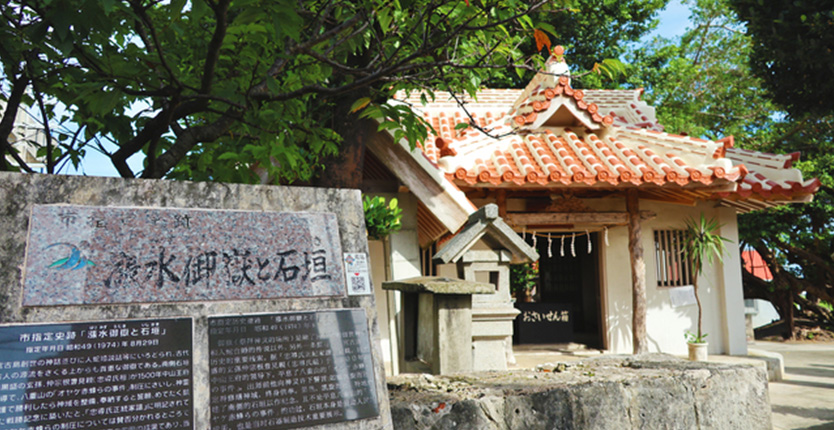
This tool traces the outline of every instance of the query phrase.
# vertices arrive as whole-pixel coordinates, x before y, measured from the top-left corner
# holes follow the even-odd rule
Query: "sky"
[[[658,14],[659,24],[656,30],[646,37],[650,39],[655,36],[662,36],[668,38],[676,37],[682,35],[689,23],[689,11],[687,6],[682,4],[681,0],[672,0],[663,11]],[[65,173],[95,176],[119,176],[108,157],[101,154],[94,150],[90,150],[82,162],[79,170],[70,170]],[[141,170],[143,157],[140,153],[128,159],[128,163],[131,167],[133,171],[138,173]]]
[[[686,5],[682,4],[681,0],[671,0],[665,10],[661,11],[658,16],[660,21],[658,26],[652,34],[670,38],[683,35],[689,23],[689,9]]]

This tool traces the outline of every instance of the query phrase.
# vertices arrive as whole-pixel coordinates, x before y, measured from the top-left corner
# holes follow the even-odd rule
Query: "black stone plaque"
[[[211,428],[216,430],[279,429],[303,427],[379,416],[371,348],[366,316],[363,309],[321,311],[209,318],[210,386]]]
[[[560,303],[516,303],[515,307],[521,311],[514,321],[514,333],[513,337],[514,343],[529,344],[562,343],[572,342],[574,337],[572,305]]]
[[[42,429],[47,430],[98,429],[131,430],[193,429],[192,362],[192,320],[188,318],[175,319],[115,321],[33,325],[0,326],[0,430]]]

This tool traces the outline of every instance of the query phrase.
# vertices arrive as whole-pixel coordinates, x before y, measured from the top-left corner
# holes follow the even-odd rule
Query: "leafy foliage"
[[[684,335],[685,338],[687,343],[693,343],[697,344],[702,343],[706,343],[706,337],[708,336],[707,332],[700,335],[693,333],[689,331],[686,331]]]
[[[788,152],[801,151],[804,159],[793,164],[800,169],[806,178],[817,177],[822,183],[812,202],[786,206],[744,215],[740,219],[740,236],[746,247],[756,250],[767,264],[773,276],[772,281],[766,282],[744,272],[745,296],[770,299],[785,318],[792,322],[795,305],[799,305],[798,315],[827,322],[834,322],[834,314],[822,304],[834,301],[834,143],[834,117],[829,117],[799,121],[787,130],[779,145],[770,146]]]
[[[562,2],[563,7],[541,16],[535,21],[536,34],[521,41],[518,48],[530,58],[538,58],[533,54],[549,52],[552,45],[563,45],[566,49],[573,76],[572,84],[578,88],[615,88],[624,75],[615,70],[623,65],[615,62],[632,50],[640,48],[635,44],[657,25],[656,13],[667,5],[668,0],[631,0],[627,1],[607,0],[571,0]],[[509,71],[494,70],[487,78],[486,86],[496,88],[513,88],[525,86],[536,72],[531,68],[517,68]],[[608,67],[616,64],[614,68]]]
[[[808,1],[776,1],[764,3],[754,0],[729,0],[730,4],[746,24],[747,33],[753,42],[753,53],[748,60],[753,72],[761,76],[769,97],[787,110],[793,123],[774,127],[773,137],[762,147],[767,151],[802,152],[803,160],[795,164],[803,173],[804,177],[817,177],[822,185],[811,203],[780,208],[742,216],[741,235],[746,244],[757,251],[767,263],[774,278],[768,283],[745,273],[746,294],[771,299],[789,324],[788,337],[793,333],[792,323],[795,308],[800,316],[834,323],[834,313],[824,305],[834,299],[834,172],[834,146],[834,89],[830,77],[834,69],[834,5]]]
[[[532,263],[516,264],[510,266],[510,288],[512,293],[516,294],[517,298],[524,294],[529,293],[536,286],[539,276],[539,266],[537,261]]]
[[[685,249],[695,274],[702,274],[705,263],[713,264],[715,260],[722,261],[726,248],[723,242],[729,242],[729,240],[717,234],[721,226],[714,218],[708,219],[702,214],[699,219],[690,218],[686,220],[685,237]]]
[[[761,90],[761,81],[749,70],[748,59],[752,51],[751,41],[743,34],[743,28],[727,5],[718,0],[698,0],[693,7],[691,17],[692,25],[679,40],[657,39],[649,43],[647,49],[635,52],[631,60],[635,70],[629,80],[632,86],[646,86],[645,99],[656,107],[659,121],[670,132],[712,139],[733,135],[745,144],[751,143],[747,138],[764,130],[774,123],[773,113],[777,110]],[[752,143],[748,148],[756,149]]]
[[[515,46],[533,33],[533,13],[563,10],[562,2],[507,0],[489,0],[467,3],[435,0],[285,1],[178,0],[167,2],[140,0],[67,0],[59,2],[22,0],[9,3],[0,12],[0,58],[8,100],[0,130],[11,122],[20,105],[43,101],[46,112],[64,105],[63,116],[81,128],[78,136],[52,136],[61,142],[50,155],[53,159],[91,147],[107,151],[95,142],[111,141],[118,149],[107,153],[122,176],[186,178],[200,180],[287,182],[312,179],[352,136],[359,114],[402,124],[402,137],[414,141],[425,134],[425,126],[410,113],[384,104],[395,92],[437,88],[474,93],[492,68],[528,68]],[[125,160],[137,152],[146,155],[143,172],[132,172]],[[11,148],[4,141],[0,155]]]
[[[489,0],[475,1],[407,0],[318,0],[299,2],[284,0],[175,0],[168,2],[144,0],[13,0],[0,12],[0,61],[7,102],[0,125],[0,136],[7,136],[19,106],[39,105],[44,117],[74,126],[74,132],[51,132],[43,152],[50,172],[67,159],[77,164],[88,150],[105,152],[122,176],[241,182],[302,182],[355,187],[370,118],[412,145],[426,136],[426,123],[406,107],[386,103],[398,91],[421,91],[429,100],[437,89],[473,95],[485,82],[525,83],[548,57],[535,48],[535,40],[566,44],[573,50],[571,61],[597,80],[622,68],[613,58],[592,67],[600,58],[620,56],[626,43],[635,41],[656,23],[651,18],[668,0],[593,1],[587,0]],[[146,160],[142,171],[133,172],[125,160],[139,153]],[[4,154],[15,154],[7,141],[0,141],[0,169],[9,170]],[[15,164],[28,169],[22,159]]]
[[[746,24],[747,34],[752,38],[754,53],[749,59],[754,72],[761,77],[773,100],[786,107],[791,114],[800,117],[805,114],[824,115],[834,113],[834,85],[831,81],[834,68],[834,3],[805,0],[730,0],[730,4]]]
[[[383,239],[392,233],[398,231],[401,227],[402,209],[398,207],[398,202],[396,198],[392,198],[387,205],[384,197],[379,196],[371,197],[366,195],[363,203],[363,207],[365,215],[366,228],[370,239],[377,240]]]
[[[802,159],[792,165],[800,170],[805,178],[819,178],[822,185],[813,202],[780,207],[739,216],[740,245],[757,250],[766,262],[775,279],[767,283],[747,272],[743,273],[745,297],[769,299],[790,323],[795,305],[799,306],[801,315],[832,322],[832,313],[818,304],[820,299],[831,302],[834,291],[834,229],[831,223],[834,216],[834,115],[817,116],[812,111],[787,113],[772,99],[761,76],[750,67],[751,62],[761,57],[752,38],[746,33],[744,25],[729,6],[730,0],[697,0],[692,3],[691,26],[679,40],[655,39],[645,51],[637,51],[630,60],[634,69],[629,81],[630,85],[646,87],[645,98],[656,106],[658,118],[668,131],[712,139],[733,135],[738,147],[772,153],[802,152]]]

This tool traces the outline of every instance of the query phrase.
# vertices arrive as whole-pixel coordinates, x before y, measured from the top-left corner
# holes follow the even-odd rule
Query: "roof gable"
[[[486,238],[498,242],[494,248],[500,247],[512,253],[512,263],[519,263],[536,261],[539,257],[537,252],[523,240],[499,217],[497,204],[488,204],[470,215],[469,220],[466,225],[439,250],[433,257],[434,262],[445,264],[458,262],[479,240]]]
[[[521,132],[528,130],[534,130],[543,126],[560,127],[568,127],[581,126],[593,130],[598,130],[602,127],[610,126],[614,121],[614,117],[601,114],[598,105],[584,100],[585,92],[571,87],[568,67],[560,55],[558,62],[553,57],[548,63],[546,70],[539,72],[521,93],[514,103],[509,115],[512,119],[514,129]],[[562,47],[556,47],[557,52],[563,52]]]

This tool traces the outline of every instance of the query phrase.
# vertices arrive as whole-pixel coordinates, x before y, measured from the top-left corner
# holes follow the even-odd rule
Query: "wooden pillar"
[[[628,214],[629,250],[632,276],[633,296],[632,300],[633,308],[632,328],[633,338],[633,350],[634,354],[648,353],[646,320],[647,314],[646,281],[646,272],[643,254],[638,196],[637,189],[628,190],[626,197],[626,207]]]
[[[497,191],[496,200],[497,205],[499,210],[499,216],[506,220],[507,216],[507,193],[505,189],[501,189]]]

